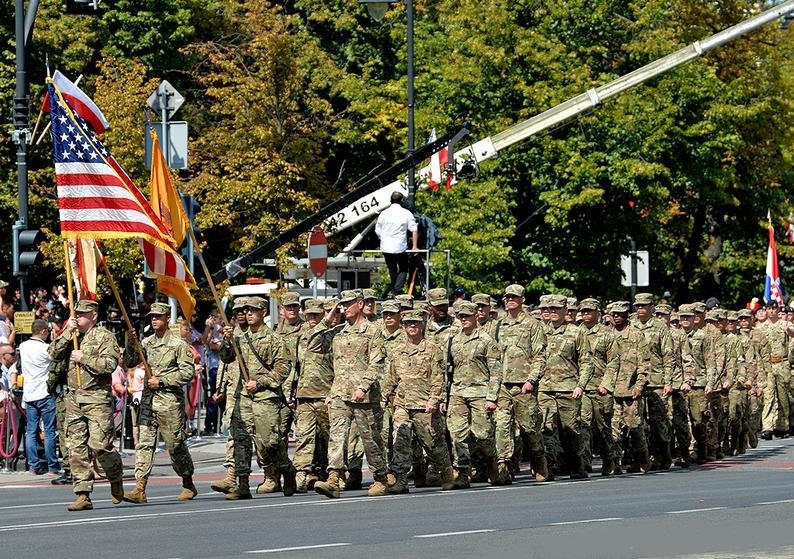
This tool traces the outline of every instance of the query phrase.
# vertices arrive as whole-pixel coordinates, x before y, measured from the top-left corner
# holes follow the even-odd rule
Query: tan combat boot
[[[500,461],[497,465],[496,475],[495,480],[490,481],[492,485],[508,485],[512,483],[512,479],[508,461]]]
[[[281,491],[281,486],[279,477],[276,475],[274,467],[272,466],[264,468],[264,479],[262,483],[258,485],[256,490],[257,494],[267,494]]]
[[[147,484],[147,479],[142,479],[137,481],[135,489],[129,492],[125,492],[123,496],[123,500],[131,503],[142,504],[147,502],[147,497],[145,491]]]
[[[499,466],[495,460],[491,460],[488,465],[488,480],[491,485],[500,485],[500,473]]]
[[[385,496],[388,492],[387,479],[387,475],[380,475],[374,476],[374,480],[368,491],[368,496]]]
[[[454,468],[454,481],[453,485],[454,489],[462,489],[470,487],[470,470],[467,468]]]
[[[542,453],[533,455],[532,463],[535,474],[535,480],[539,482],[544,482],[553,480],[553,477],[549,469],[545,453]]]
[[[192,500],[198,493],[191,476],[183,476],[183,480],[182,485],[183,489],[177,497],[177,499],[181,501]]]
[[[75,501],[66,507],[70,511],[76,511],[91,510],[93,509],[93,505],[88,492],[79,492]]]
[[[401,494],[408,493],[409,491],[407,475],[406,473],[396,474],[395,484],[388,486],[388,494]],[[372,487],[369,489],[372,490]]]
[[[316,492],[329,498],[339,498],[340,492],[340,474],[338,470],[330,470],[327,481],[317,481],[313,487]]]
[[[291,465],[283,474],[284,481],[283,484],[283,495],[287,497],[294,495],[297,491],[296,472],[294,468]]]
[[[308,487],[308,473],[304,471],[298,471],[296,474],[296,493],[300,493],[302,494],[307,493]]]
[[[441,487],[442,491],[446,491],[454,489],[454,475],[453,470],[451,466],[447,466],[442,469],[440,473]]]
[[[362,489],[362,471],[359,469],[350,469],[348,472],[348,476],[344,484],[344,491],[354,490],[358,490]]]
[[[245,500],[252,499],[252,496],[249,485],[249,476],[239,476],[234,488],[226,494],[225,499],[228,500]]]
[[[113,504],[118,504],[122,502],[124,497],[123,479],[120,476],[117,480],[110,480],[111,496]]]
[[[226,476],[224,479],[211,482],[211,489],[214,491],[226,494],[233,490],[236,486],[236,478],[234,468],[233,466],[226,466]]]

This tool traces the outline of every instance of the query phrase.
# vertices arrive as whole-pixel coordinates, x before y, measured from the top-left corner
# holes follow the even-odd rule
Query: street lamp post
[[[407,97],[408,155],[412,154],[415,148],[414,115],[414,13],[413,0],[405,0],[406,6],[407,40]],[[374,20],[379,21],[384,17],[390,3],[403,0],[359,0],[360,4],[365,4],[370,15]],[[413,211],[416,188],[415,179],[415,167],[412,166],[407,172],[407,178],[408,196],[407,201],[408,209]]]

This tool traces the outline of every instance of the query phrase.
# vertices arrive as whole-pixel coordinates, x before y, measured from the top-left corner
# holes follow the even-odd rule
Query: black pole
[[[415,147],[414,114],[415,105],[414,98],[414,11],[413,0],[406,0],[407,6],[407,74],[408,83],[407,85],[408,91],[408,156],[413,154]],[[413,211],[414,207],[416,187],[415,180],[415,167],[411,166],[408,171],[407,177],[408,197],[407,201],[408,209]]]
[[[13,229],[14,241],[20,232],[28,226],[28,169],[27,164],[28,140],[30,135],[29,124],[29,100],[28,95],[27,62],[28,44],[26,40],[24,0],[16,0],[15,9],[16,69],[16,90],[14,100],[14,126],[13,139],[17,146],[18,196],[19,217]],[[27,291],[25,281],[26,273],[19,265],[19,250],[18,243],[14,242],[14,274],[19,283],[22,311],[28,310],[27,297]]]

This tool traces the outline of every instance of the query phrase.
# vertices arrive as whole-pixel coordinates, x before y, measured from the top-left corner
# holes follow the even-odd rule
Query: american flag
[[[48,86],[52,127],[53,148],[62,236],[69,238],[137,238],[161,249],[163,254],[158,266],[164,273],[191,284],[196,284],[176,250],[175,242],[144,196],[83,119],[76,115],[52,82]]]

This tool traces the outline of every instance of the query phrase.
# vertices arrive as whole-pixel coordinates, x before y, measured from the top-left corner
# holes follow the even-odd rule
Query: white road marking
[[[350,543],[331,543],[329,544],[323,544],[302,546],[278,548],[257,550],[246,551],[243,553],[252,554],[260,554],[271,553],[306,550],[324,548],[348,546],[353,545]]]
[[[421,539],[426,538],[432,538],[453,536],[462,535],[481,533],[487,533],[496,531],[491,529],[479,529],[477,530],[463,531],[449,532],[428,534],[418,535],[413,536],[413,538]]]
[[[668,511],[664,514],[682,514],[712,511],[720,510],[724,510],[728,507],[707,507],[709,508],[688,509],[684,510],[672,511]]]
[[[755,504],[757,505],[770,505],[779,504],[790,503],[794,503],[794,499],[786,499],[784,500],[771,501],[763,502],[759,502]]]
[[[560,526],[580,524],[591,523],[605,522],[612,521],[623,520],[623,518],[617,517],[604,517],[606,518],[586,519],[587,520],[570,521],[553,523],[547,524],[550,526]]]

